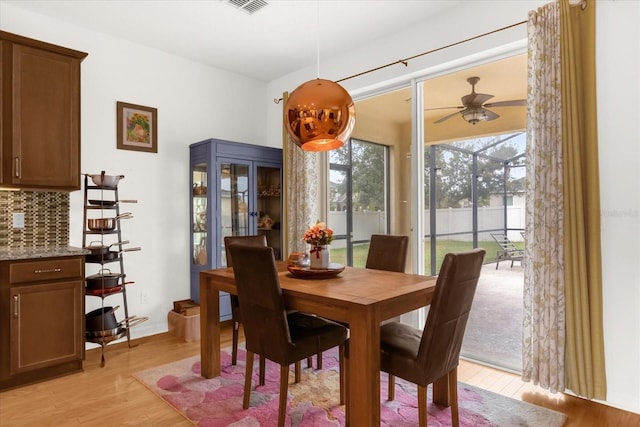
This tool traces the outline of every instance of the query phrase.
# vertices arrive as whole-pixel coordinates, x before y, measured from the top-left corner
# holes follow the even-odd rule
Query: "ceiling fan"
[[[524,106],[526,106],[527,99],[503,101],[491,103],[484,103],[493,97],[494,95],[477,93],[475,91],[475,86],[481,78],[478,77],[470,77],[466,80],[472,87],[471,93],[466,95],[461,98],[463,106],[435,108],[430,110],[456,108],[460,110],[441,118],[433,123],[441,123],[460,113],[464,120],[474,125],[481,121],[487,121],[496,119],[500,117],[497,113],[487,109],[489,107]]]

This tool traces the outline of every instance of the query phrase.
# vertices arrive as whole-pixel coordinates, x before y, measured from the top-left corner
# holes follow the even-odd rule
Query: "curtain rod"
[[[336,80],[337,83],[382,69],[391,66],[398,64],[402,64],[408,67],[408,62],[413,59],[423,56],[448,48],[464,43],[483,37],[502,31],[527,23],[528,21],[525,20],[508,26],[479,35],[463,40],[438,48],[428,51],[403,59],[356,74],[337,80]],[[573,7],[579,6],[583,11],[587,6],[587,0],[580,0],[574,3],[570,0],[569,0],[570,6]]]
[[[464,43],[502,31],[521,25],[525,24],[529,21],[525,20],[494,30],[472,37],[441,47],[402,59],[371,69],[347,77],[334,81],[337,83],[367,74],[376,71],[398,64],[402,64],[408,66],[409,61],[420,57]],[[570,7],[580,6],[583,11],[587,6],[587,0],[580,0],[574,4],[570,2]],[[278,104],[283,98],[275,98],[274,103]]]
[[[505,27],[472,37],[447,45],[402,59],[356,74],[337,80],[336,83],[340,82],[376,71],[398,64],[402,64],[408,66],[409,61],[420,57],[464,43],[483,37],[527,23],[526,20]]]

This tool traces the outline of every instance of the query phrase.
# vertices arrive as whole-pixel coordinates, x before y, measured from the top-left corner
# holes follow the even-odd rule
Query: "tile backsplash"
[[[0,190],[0,248],[18,249],[40,247],[66,247],[69,243],[69,193],[56,192],[24,191],[10,191]],[[13,228],[13,213],[24,213],[24,228]]]

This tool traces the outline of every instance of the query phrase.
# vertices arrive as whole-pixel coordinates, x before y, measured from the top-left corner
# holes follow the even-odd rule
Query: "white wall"
[[[123,238],[132,241],[130,246],[141,246],[143,251],[124,254],[127,279],[136,282],[128,287],[129,313],[150,318],[131,330],[134,337],[167,331],[167,313],[172,307],[172,301],[189,298],[189,269],[191,257],[189,243],[189,144],[212,137],[263,145],[266,123],[264,98],[266,94],[264,83],[185,60],[168,54],[57,21],[2,3],[0,26],[2,30],[90,53],[82,64],[81,171],[85,173],[98,173],[105,169],[107,173],[125,175],[119,186],[120,199],[137,199],[139,204],[123,205],[135,218],[122,222]],[[116,149],[116,101],[156,107],[158,111],[158,154]],[[71,192],[70,223],[70,245],[82,246],[83,191]],[[99,306],[100,298],[88,298],[86,310]],[[111,296],[106,302],[113,305],[122,303],[118,296]],[[246,126],[246,115],[251,115],[254,126]],[[147,303],[141,303],[141,294],[148,295]]]
[[[640,238],[640,134],[638,127],[640,116],[636,100],[640,98],[640,32],[637,24],[640,20],[640,1],[603,1],[597,1],[596,25],[597,29],[597,70],[598,127],[601,195],[601,225],[602,235],[605,353],[607,369],[608,402],[640,413],[640,252],[638,243]]]
[[[640,20],[640,1],[599,0],[595,3],[597,40],[597,90],[599,117],[600,169],[601,190],[605,349],[608,395],[606,403],[640,413],[640,272],[640,174],[639,132],[640,112],[636,104],[640,94],[640,36],[637,24]],[[322,78],[339,79],[414,55],[526,20],[528,11],[550,2],[543,1],[470,1],[429,21],[383,40],[374,40],[371,44],[337,58],[321,58]],[[391,86],[411,75],[417,76],[440,72],[446,65],[455,68],[484,50],[525,39],[527,28],[522,26],[411,61],[408,67],[398,65],[341,83],[357,98],[386,86]],[[275,106],[271,99],[296,88],[300,83],[315,78],[315,67],[311,67],[270,82],[266,97],[268,108],[268,139],[273,143],[281,139],[281,105]]]
[[[273,98],[316,76],[316,65],[270,82],[266,87],[261,83],[36,15],[3,3],[0,26],[3,30],[89,52],[82,69],[82,172],[106,171],[127,175],[121,186],[122,198],[139,198],[140,204],[131,206],[135,218],[123,226],[131,241],[144,247],[142,252],[127,254],[127,275],[137,283],[129,289],[131,313],[152,318],[134,329],[135,335],[148,335],[166,330],[166,315],[173,300],[188,298],[189,257],[188,224],[188,143],[211,137],[281,147],[282,105],[273,104]],[[640,113],[635,102],[640,96],[640,35],[636,24],[640,21],[640,1],[598,0],[597,5],[598,65],[597,69],[602,207],[605,341],[609,404],[640,413],[640,256],[639,185],[640,154],[638,150]],[[323,78],[338,79],[407,57],[526,20],[527,12],[549,1],[486,1],[469,2],[436,18],[337,58],[321,58]],[[525,25],[509,30],[411,61],[407,68],[399,65],[344,82],[344,86],[356,96],[390,85],[413,74],[436,73],[468,62],[489,49],[525,39]],[[156,107],[159,111],[159,154],[115,150],[115,104],[117,100]],[[72,196],[72,244],[81,244],[82,194],[76,191]],[[255,126],[245,127],[239,112],[254,116]],[[140,292],[149,293],[148,304],[140,304]]]

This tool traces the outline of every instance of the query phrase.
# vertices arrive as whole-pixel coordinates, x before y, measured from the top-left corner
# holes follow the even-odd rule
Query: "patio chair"
[[[508,238],[506,234],[502,233],[490,233],[493,239],[499,244],[500,248],[497,252],[496,263],[496,269],[498,269],[499,262],[503,260],[511,260],[511,266],[512,268],[515,260],[520,261],[521,265],[522,265],[524,258],[524,251],[516,247],[512,241]]]

